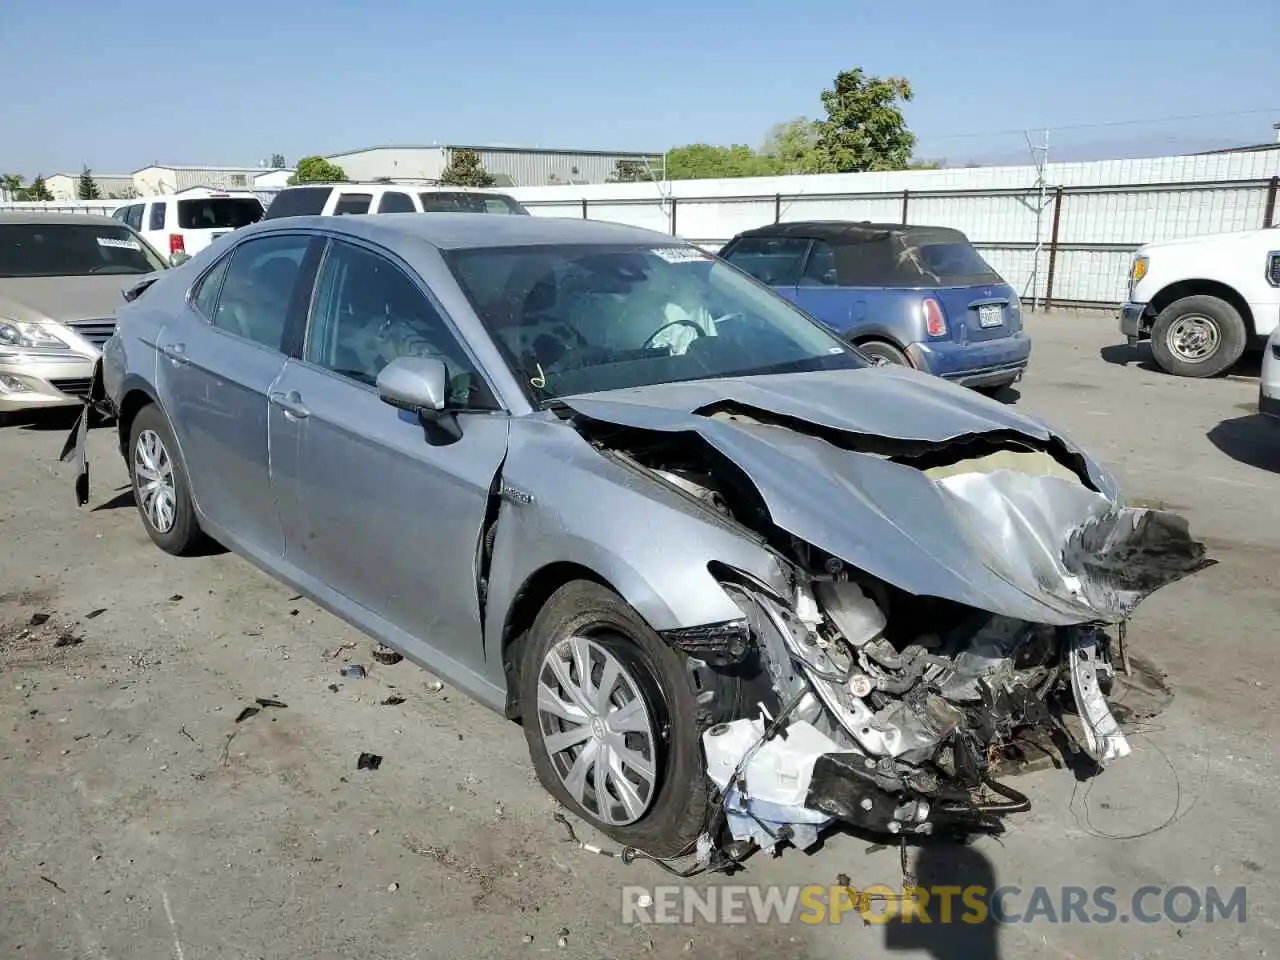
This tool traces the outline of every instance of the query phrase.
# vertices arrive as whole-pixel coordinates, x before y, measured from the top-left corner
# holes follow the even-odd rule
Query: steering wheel
[[[681,318],[663,324],[651,333],[645,340],[642,345],[642,349],[647,349],[651,347],[654,340],[663,332],[671,327],[682,326],[686,326],[693,329],[699,338],[705,335],[704,329],[695,322],[689,319]]]

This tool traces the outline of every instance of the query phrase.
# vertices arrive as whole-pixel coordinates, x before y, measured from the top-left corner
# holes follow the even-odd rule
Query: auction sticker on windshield
[[[141,246],[137,241],[130,239],[123,239],[104,237],[97,237],[97,245],[104,247],[126,249],[136,251],[141,251]]]
[[[651,253],[669,263],[691,262],[695,261],[702,262],[711,260],[712,258],[700,250],[690,247],[664,247],[660,248],[652,248]]]

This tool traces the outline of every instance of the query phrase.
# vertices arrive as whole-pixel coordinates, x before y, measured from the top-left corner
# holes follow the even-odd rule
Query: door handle
[[[176,365],[185,364],[189,362],[185,354],[185,344],[179,343],[165,344],[161,346],[161,352],[172,362]]]
[[[285,392],[270,392],[269,397],[269,402],[283,410],[286,415],[298,419],[304,419],[310,415],[310,411],[302,402],[300,394],[296,391]]]

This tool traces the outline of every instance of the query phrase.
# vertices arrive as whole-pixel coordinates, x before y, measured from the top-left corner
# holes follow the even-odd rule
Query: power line
[[[1054,131],[1107,128],[1112,127],[1144,125],[1173,122],[1264,114],[1280,114],[1280,107],[1253,109],[1149,118],[1136,118],[1084,123],[1052,124],[1035,124],[1034,128],[1042,129],[1046,127]],[[920,134],[920,139],[926,141],[1001,136],[1023,135],[1028,128],[1023,128],[993,131],[980,131],[943,135]]]

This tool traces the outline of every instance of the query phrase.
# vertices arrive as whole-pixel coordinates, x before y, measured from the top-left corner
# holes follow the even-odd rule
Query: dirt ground
[[[1257,383],[1246,374],[1208,382],[1177,380],[1156,372],[1118,342],[1114,317],[1056,312],[1029,320],[1035,341],[1031,372],[1010,401],[1055,423],[1118,471],[1130,499],[1184,513],[1220,564],[1157,594],[1140,609],[1128,633],[1130,650],[1165,670],[1174,699],[1158,718],[1131,731],[1134,754],[1083,785],[1062,769],[1018,779],[1035,807],[1011,819],[1009,833],[962,850],[936,845],[910,851],[921,882],[1059,887],[1111,885],[1122,907],[1141,885],[1247,888],[1247,921],[922,926],[865,924],[850,915],[839,924],[623,925],[621,887],[670,882],[656,867],[596,857],[569,844],[529,766],[521,730],[406,663],[382,666],[361,636],[230,554],[178,561],[152,547],[136,514],[110,430],[94,432],[92,503],[76,509],[69,468],[56,460],[69,420],[54,415],[0,431],[0,958],[161,958],[670,957],[1200,958],[1280,956],[1280,836],[1275,827],[1278,647],[1280,616],[1280,430],[1254,417]],[[812,855],[756,856],[742,875],[712,884],[831,884],[843,873],[856,885],[901,883],[897,852],[840,832]],[[259,697],[287,703],[235,721]],[[384,757],[378,770],[356,770],[361,751]],[[359,663],[368,678],[343,678],[342,668]]]

